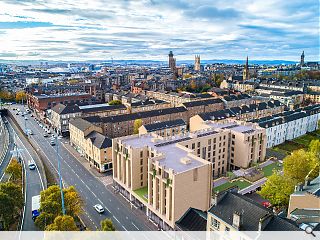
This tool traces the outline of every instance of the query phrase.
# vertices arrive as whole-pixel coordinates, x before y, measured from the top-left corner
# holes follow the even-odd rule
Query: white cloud
[[[252,1],[248,0],[243,0],[228,2],[221,0],[214,1],[206,0],[191,1],[147,0],[136,1],[124,0],[66,1],[62,0],[34,1],[24,0],[20,1],[9,0],[0,2],[0,7],[6,14],[0,14],[0,33],[3,41],[0,46],[1,58],[12,59],[61,59],[66,60],[109,59],[113,57],[119,59],[139,59],[143,58],[165,60],[169,50],[173,50],[178,59],[192,59],[194,54],[201,54],[203,59],[244,58],[247,54],[256,59],[283,59],[298,60],[301,51],[305,50],[307,59],[318,60],[317,54],[319,46],[318,11],[317,0],[293,0],[289,2],[278,0],[267,1],[263,0]]]

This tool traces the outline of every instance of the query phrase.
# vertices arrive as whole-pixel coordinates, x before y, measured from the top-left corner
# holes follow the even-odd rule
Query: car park
[[[95,210],[99,213],[100,213],[100,214],[104,212],[104,208],[99,204],[95,204],[97,205],[94,205]]]

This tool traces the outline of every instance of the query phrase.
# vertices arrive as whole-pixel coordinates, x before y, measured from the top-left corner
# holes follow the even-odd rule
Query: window
[[[140,159],[140,165],[143,165],[143,159]]]
[[[193,171],[193,181],[197,181],[198,179],[198,170],[196,167]]]
[[[198,149],[200,146],[200,142],[198,142],[197,145]]]
[[[143,155],[143,151],[140,152],[140,156],[142,159]]]
[[[214,218],[211,225],[216,229],[219,230],[220,228],[220,222],[215,219]]]
[[[195,149],[195,143],[192,143],[192,149]]]

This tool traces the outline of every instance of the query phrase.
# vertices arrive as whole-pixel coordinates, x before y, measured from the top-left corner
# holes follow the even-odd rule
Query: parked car
[[[99,213],[100,213],[100,214],[104,212],[104,208],[99,204],[95,204],[97,205],[94,205],[95,210]]]
[[[45,137],[48,137],[48,134],[46,132],[42,135]]]

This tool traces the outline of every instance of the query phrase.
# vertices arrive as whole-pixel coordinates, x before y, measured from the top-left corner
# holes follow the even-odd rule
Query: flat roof
[[[206,122],[206,126],[207,125],[214,128],[219,129],[229,129],[237,132],[244,133],[248,133],[256,131],[258,129],[253,126],[244,125],[238,124],[235,122],[219,123],[208,121],[210,122]]]
[[[203,166],[210,163],[199,158],[193,154],[193,150],[185,148],[181,143],[192,138],[189,136],[178,136],[169,140],[161,140],[161,138],[151,134],[146,134],[140,136],[136,135],[121,140],[123,143],[134,148],[141,148],[146,146],[150,147],[155,150],[161,155],[162,154],[163,158],[157,160],[160,166],[168,169],[172,169],[175,173],[179,173]],[[188,159],[188,163],[186,164],[180,161],[183,159]],[[157,141],[152,140],[157,138]]]

